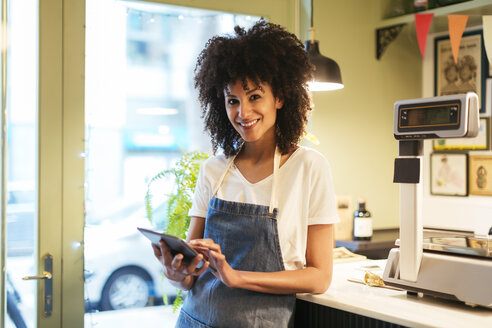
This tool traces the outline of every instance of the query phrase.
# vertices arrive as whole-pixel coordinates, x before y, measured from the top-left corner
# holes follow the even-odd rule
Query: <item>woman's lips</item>
[[[245,129],[249,129],[253,127],[259,120],[260,119],[255,119],[257,120],[254,120],[246,122],[238,122],[239,125]]]

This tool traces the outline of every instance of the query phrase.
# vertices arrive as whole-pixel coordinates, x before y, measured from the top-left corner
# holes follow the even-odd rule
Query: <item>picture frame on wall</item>
[[[492,155],[470,155],[469,160],[469,194],[471,195],[492,196]]]
[[[491,117],[492,109],[492,77],[486,79],[486,90],[485,92],[486,96],[485,105],[485,109],[481,114],[481,116],[486,117]]]
[[[485,113],[485,81],[488,74],[488,63],[485,52],[483,40],[483,34],[482,30],[470,31],[464,33],[461,40],[457,64],[453,57],[449,35],[434,38],[434,51],[434,92],[435,96],[440,96],[458,94],[469,92],[476,92],[479,98],[480,114]]]
[[[468,196],[468,155],[465,153],[432,153],[430,157],[430,184],[430,191],[432,195],[453,196]]]
[[[435,151],[448,150],[491,150],[491,136],[490,117],[481,117],[479,121],[480,123],[478,136],[473,138],[464,138],[442,139],[433,140],[433,148]]]

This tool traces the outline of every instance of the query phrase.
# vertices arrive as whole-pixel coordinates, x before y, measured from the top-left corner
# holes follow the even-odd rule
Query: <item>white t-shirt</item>
[[[280,246],[286,270],[302,269],[305,264],[308,225],[323,224],[331,224],[339,221],[337,213],[333,180],[329,164],[325,157],[316,150],[305,147],[299,147],[279,169],[276,184],[277,195],[274,206],[278,209],[277,224]],[[253,184],[246,180],[238,169],[233,164],[224,179],[217,193],[217,198],[229,201],[269,206],[272,187],[273,175]],[[207,214],[208,206],[216,185],[227,165],[228,159],[224,154],[208,158],[201,167],[193,199],[193,204],[188,215],[205,218]]]

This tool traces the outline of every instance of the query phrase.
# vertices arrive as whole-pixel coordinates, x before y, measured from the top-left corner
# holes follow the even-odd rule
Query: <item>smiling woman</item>
[[[216,36],[209,40],[198,58],[195,74],[195,81],[203,114],[215,151],[220,147],[223,152],[206,160],[201,166],[192,206],[188,214],[191,218],[187,239],[198,254],[192,261],[183,261],[183,254],[173,254],[164,241],[152,246],[156,257],[162,263],[164,274],[171,284],[189,291],[178,318],[177,327],[292,327],[296,292],[322,293],[330,286],[332,269],[333,223],[338,221],[335,204],[335,194],[329,165],[324,157],[315,150],[297,145],[306,127],[308,113],[311,109],[307,86],[313,68],[299,39],[279,25],[259,20],[248,31],[236,25],[234,35]]]

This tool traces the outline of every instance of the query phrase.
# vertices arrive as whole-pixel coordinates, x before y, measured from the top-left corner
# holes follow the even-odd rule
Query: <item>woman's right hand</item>
[[[203,254],[198,254],[190,263],[183,263],[183,254],[178,254],[174,257],[171,253],[165,242],[161,240],[159,246],[152,244],[154,254],[159,261],[164,267],[164,275],[170,280],[179,283],[183,282],[189,276],[199,276],[207,269],[209,265],[209,261],[204,261],[204,264],[197,270],[197,266],[203,259]]]

